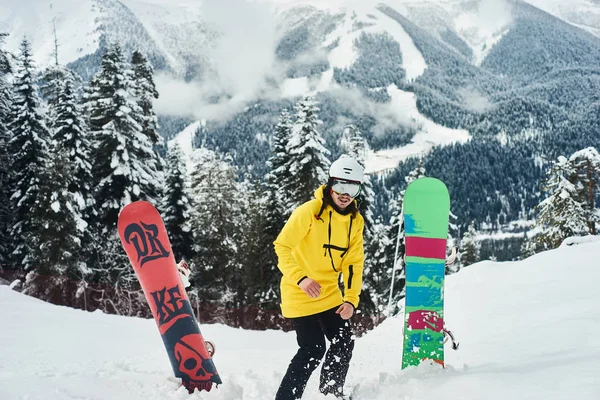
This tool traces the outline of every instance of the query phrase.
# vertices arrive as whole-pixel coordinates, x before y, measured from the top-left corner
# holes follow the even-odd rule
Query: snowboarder
[[[362,283],[364,258],[363,243],[364,220],[358,211],[355,199],[360,193],[363,176],[363,168],[355,159],[343,155],[330,166],[328,183],[315,190],[315,198],[301,205],[295,209],[274,243],[279,268],[283,274],[281,281],[281,307],[283,316],[292,320],[296,332],[299,349],[290,363],[276,395],[276,400],[300,399],[310,376],[325,356],[325,360],[321,372],[319,389],[324,394],[332,394],[341,399],[346,399],[343,389],[354,346],[354,341],[349,321],[358,306]],[[326,345],[325,336],[331,343],[326,355]],[[340,275],[343,282],[340,289]]]

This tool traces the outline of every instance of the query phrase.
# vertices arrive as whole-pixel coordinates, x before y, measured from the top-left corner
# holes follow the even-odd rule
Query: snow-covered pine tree
[[[600,216],[597,211],[595,205],[595,200],[600,184],[600,155],[594,147],[589,147],[576,152],[570,157],[569,161],[574,170],[570,180],[576,185],[578,193],[578,200],[582,205],[585,212],[590,234],[597,235],[597,226],[600,222]]]
[[[166,173],[165,192],[160,205],[161,212],[165,226],[169,235],[174,254],[177,260],[182,259],[190,260],[193,255],[193,246],[194,240],[191,226],[193,209],[191,189],[184,154],[176,140],[169,148],[167,152],[166,165]]]
[[[266,177],[266,202],[265,229],[268,235],[274,240],[282,228],[285,222],[285,209],[284,198],[282,195],[282,188],[286,181],[290,181],[290,174],[286,167],[289,157],[287,150],[291,134],[293,124],[290,115],[285,108],[280,114],[279,119],[273,134],[270,145],[271,155],[267,162],[269,168],[269,172]]]
[[[53,128],[53,149],[57,152],[64,154],[71,167],[72,176],[70,180],[69,191],[74,194],[83,217],[87,222],[93,213],[93,206],[92,185],[93,177],[90,159],[92,152],[90,134],[74,92],[74,82],[68,73],[62,82],[54,112],[55,118],[52,124]]]
[[[165,150],[164,141],[158,132],[158,122],[153,105],[153,100],[158,99],[159,95],[155,85],[153,76],[154,72],[152,67],[148,60],[141,52],[137,50],[133,52],[131,60],[135,95],[139,106],[140,106],[141,112],[137,117],[142,128],[142,132],[147,136],[154,147],[159,153],[164,154]],[[161,159],[159,158],[149,160],[153,162],[159,161],[160,163],[155,168],[161,171],[164,167]]]
[[[256,295],[257,302],[265,309],[275,307],[279,297],[279,283],[281,274],[277,266],[278,260],[272,244],[285,223],[286,218],[285,205],[282,187],[290,178],[289,172],[286,168],[288,157],[287,149],[293,124],[289,112],[285,109],[280,112],[279,119],[272,136],[270,145],[271,155],[267,163],[269,167],[269,172],[266,177],[266,183],[263,192],[262,200],[259,195],[255,195],[255,199],[263,209],[262,214],[263,231],[257,238],[257,245],[262,248],[262,255],[260,269],[258,291]]]
[[[237,294],[241,273],[239,266],[239,260],[242,255],[238,254],[241,222],[240,200],[242,191],[236,179],[236,172],[228,156],[223,156],[205,148],[198,148],[192,155],[193,168],[191,176],[194,210],[192,224],[194,235],[194,251],[192,275],[189,279],[193,286],[198,286],[200,298],[206,301],[215,301],[229,308],[234,308],[240,303]]]
[[[255,307],[261,310],[267,311],[267,315],[257,314],[257,321],[246,321],[245,327],[256,328],[256,324],[261,324],[260,327],[268,326],[271,316],[270,311],[279,309],[279,282],[282,275],[277,267],[277,262],[272,243],[275,238],[265,229],[267,208],[266,184],[256,180],[252,182],[245,181],[240,184],[247,195],[242,198],[245,204],[242,210],[242,216],[241,220],[242,230],[240,249],[239,253],[241,266],[243,288],[238,295],[244,295],[244,305]]]
[[[449,222],[447,239],[446,248],[446,255],[451,254],[453,248],[457,247],[457,243],[460,237],[460,225],[456,222],[458,218],[455,214],[450,211],[449,216]],[[457,262],[450,265],[446,265],[445,274],[448,275],[458,272],[461,268],[461,264]]]
[[[426,170],[424,164],[424,158],[420,156],[419,161],[417,167],[416,167],[411,171],[409,173],[405,178],[406,186],[407,186],[414,181],[418,179],[426,176]],[[403,191],[402,192],[402,199],[404,196],[405,190]]]
[[[526,258],[532,255],[536,254],[536,252],[543,250],[542,246],[538,251],[538,245],[536,242],[536,234],[528,232],[525,232],[522,244],[520,250],[520,258]]]
[[[469,225],[468,230],[464,234],[461,243],[460,258],[460,262],[461,266],[467,266],[475,263],[480,260],[480,255],[481,243],[478,241],[474,223],[473,220]]]
[[[10,198],[9,173],[9,160],[7,148],[8,136],[0,125],[0,186],[2,189],[0,192],[0,270],[6,267],[5,264],[8,264],[10,251],[10,245],[11,241],[9,233],[9,227],[11,226],[12,218],[12,213],[9,198]]]
[[[58,103],[60,93],[62,89],[63,82],[67,80],[73,83],[81,84],[82,80],[81,77],[75,73],[75,72],[64,66],[59,61],[59,46],[57,34],[55,29],[53,29],[54,43],[54,48],[51,54],[54,60],[54,62],[43,70],[38,78],[38,84],[41,96],[50,107],[48,111],[48,118],[50,122],[50,127],[55,118],[54,112]]]
[[[81,85],[81,78],[74,72],[65,66],[54,64],[45,69],[42,74],[38,79],[38,83],[41,96],[49,106],[48,117],[50,123],[50,127],[53,128],[52,124],[56,118],[54,112],[59,102],[59,98],[64,82],[68,81],[71,85],[71,91],[74,92],[76,85]]]
[[[29,264],[36,266],[36,272],[43,276],[43,280],[31,279],[27,288],[28,293],[45,300],[58,301],[62,304],[72,304],[70,297],[75,293],[68,293],[62,283],[65,279],[70,280],[80,280],[87,271],[81,252],[82,239],[88,223],[82,219],[80,209],[80,202],[76,195],[69,190],[71,183],[74,179],[73,168],[66,153],[59,151],[55,151],[45,170],[41,170],[39,192],[34,206],[30,211],[30,219],[35,222],[35,233],[32,237],[31,244],[31,252],[25,256]]]
[[[89,118],[88,124],[92,133],[94,151],[92,155],[96,202],[98,214],[98,222],[103,232],[115,233],[118,214],[123,206],[133,201],[143,199],[155,203],[160,192],[163,180],[160,172],[156,170],[158,156],[154,150],[151,142],[136,119],[142,112],[135,95],[135,85],[130,78],[130,74],[124,62],[120,45],[111,45],[106,48],[99,71],[92,79],[86,98],[86,107]]]
[[[46,125],[45,116],[42,112],[36,86],[34,82],[34,67],[31,55],[29,43],[25,38],[21,44],[13,90],[10,122],[9,126],[10,134],[10,139],[8,143],[8,151],[12,158],[11,168],[12,174],[9,184],[13,191],[11,201],[15,217],[10,233],[15,245],[13,256],[16,263],[26,270],[31,270],[41,266],[33,264],[30,256],[33,251],[34,237],[37,233],[38,225],[31,215],[31,210],[35,209],[40,187],[42,172],[47,167],[50,137],[50,133]]]
[[[580,195],[575,184],[567,179],[576,173],[572,163],[562,155],[553,164],[547,175],[543,189],[550,195],[536,207],[538,214],[536,225],[543,230],[541,234],[532,239],[535,244],[535,251],[537,252],[558,247],[564,239],[570,236],[584,235],[589,234],[588,216],[584,207],[579,201]]]
[[[361,309],[363,313],[377,320],[385,315],[388,300],[390,285],[390,275],[393,262],[393,252],[391,255],[389,250],[394,248],[395,244],[391,242],[390,226],[379,217],[375,220],[369,235],[370,239],[365,242],[365,262],[363,278],[363,288],[361,292]],[[400,282],[394,287],[403,287],[402,283]]]
[[[82,111],[75,94],[75,81],[74,74],[66,72],[62,77],[61,85],[56,85],[58,89],[58,97],[54,106],[52,106],[54,118],[52,125],[54,134],[52,148],[54,155],[54,170],[56,174],[61,174],[66,169],[61,165],[64,161],[69,165],[68,169],[70,176],[63,181],[68,184],[68,194],[63,195],[64,206],[61,210],[72,208],[74,211],[75,225],[78,229],[76,238],[81,242],[76,269],[69,268],[66,272],[69,278],[81,280],[90,272],[85,260],[91,257],[95,243],[92,229],[80,229],[84,226],[88,227],[95,215],[95,205],[92,187],[93,177],[90,159],[92,152],[89,128],[85,122]]]
[[[0,271],[9,260],[10,246],[11,241],[8,232],[12,219],[12,210],[9,199],[11,195],[12,191],[9,185],[9,177],[10,159],[8,151],[8,143],[9,139],[8,124],[9,122],[11,98],[10,87],[7,81],[7,76],[12,72],[7,52],[3,50],[2,46],[5,40],[6,34],[0,33],[0,186],[3,190],[0,190]]]
[[[155,204],[160,198],[163,182],[162,173],[154,169],[158,162],[152,162],[158,158],[149,138],[142,132],[142,128],[135,118],[142,113],[135,95],[135,85],[131,78],[132,74],[125,62],[119,45],[108,45],[102,58],[100,69],[92,79],[86,95],[85,106],[92,138],[92,169],[94,176],[94,194],[96,215],[92,222],[92,230],[96,244],[90,267],[93,268],[92,283],[108,285],[112,290],[103,290],[97,295],[103,303],[101,307],[109,311],[129,315],[144,314],[146,309],[139,284],[119,241],[116,229],[118,214],[123,206],[137,200],[147,200]]]
[[[40,188],[39,217],[42,222],[40,230],[38,251],[33,254],[37,263],[43,263],[47,271],[55,276],[60,276],[56,282],[60,295],[65,300],[60,304],[73,304],[71,296],[76,294],[68,291],[60,279],[83,281],[89,272],[86,261],[90,254],[89,248],[93,242],[93,238],[87,226],[93,211],[93,199],[91,191],[92,177],[90,158],[91,150],[89,135],[78,99],[77,88],[81,87],[82,79],[73,71],[59,63],[58,44],[55,36],[54,63],[45,69],[39,79],[40,92],[48,105],[48,119],[52,134],[51,153],[48,169],[44,173],[44,179]],[[54,294],[53,300],[58,300]]]
[[[399,195],[393,196],[389,206],[391,216],[388,224],[380,233],[380,235],[387,233],[387,240],[379,239],[378,243],[381,248],[376,250],[375,254],[379,254],[376,260],[386,260],[385,271],[381,282],[382,286],[382,291],[380,292],[385,299],[386,308],[385,312],[387,316],[392,316],[399,312],[399,301],[404,298],[405,294],[404,249],[404,230],[403,226],[402,201],[404,190]]]
[[[286,218],[298,206],[313,198],[314,192],[319,186],[327,182],[330,162],[326,156],[331,152],[324,147],[325,141],[317,128],[323,122],[318,119],[317,113],[319,109],[316,102],[310,97],[305,97],[296,104],[295,120],[292,127],[292,134],[288,143],[286,168],[289,173],[289,177],[283,184],[281,188],[285,202],[285,208]]]

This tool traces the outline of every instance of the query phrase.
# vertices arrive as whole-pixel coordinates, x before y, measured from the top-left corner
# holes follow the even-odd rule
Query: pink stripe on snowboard
[[[443,329],[443,319],[438,316],[436,312],[432,311],[422,310],[418,310],[409,313],[407,327],[414,329],[421,330],[426,329],[431,330],[437,332],[441,332]]]
[[[445,260],[446,256],[446,239],[431,238],[413,237],[405,237],[406,249],[406,256],[422,257],[427,258],[436,258]]]

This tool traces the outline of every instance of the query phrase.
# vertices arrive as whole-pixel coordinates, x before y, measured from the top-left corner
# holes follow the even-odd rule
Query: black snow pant
[[[294,326],[296,331],[299,350],[292,360],[277,392],[275,400],[290,400],[301,399],[306,385],[313,371],[317,368],[325,354],[326,349],[325,336],[331,342],[321,370],[319,390],[324,394],[332,393],[341,396],[352,355],[354,343],[349,321],[343,319],[336,313],[337,307],[335,308],[313,315],[293,319]]]

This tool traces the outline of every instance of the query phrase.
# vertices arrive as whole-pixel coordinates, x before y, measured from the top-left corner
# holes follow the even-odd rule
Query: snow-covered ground
[[[597,298],[597,286],[600,276],[597,260],[600,253],[600,241],[567,246],[537,255],[523,261],[498,263],[486,261],[475,264],[448,278],[446,286],[446,323],[461,343],[459,352],[447,349],[447,368],[425,366],[401,370],[401,316],[389,320],[358,340],[347,382],[348,389],[355,388],[354,399],[451,400],[563,399],[594,400],[600,398],[600,343],[597,337],[600,327],[600,303]],[[88,312],[50,305],[0,286],[0,400],[64,400],[79,399],[144,400],[187,399],[262,400],[274,398],[279,382],[296,347],[294,334],[275,331],[247,331],[220,325],[202,326],[203,334],[218,344],[215,362],[224,384],[208,393],[189,395],[175,380],[154,321]],[[317,393],[317,372],[309,381],[304,400],[327,399]]]
[[[328,59],[330,66],[338,68],[349,68],[357,57],[354,41],[364,33],[368,34],[387,33],[399,43],[403,58],[402,68],[406,71],[406,80],[413,80],[422,75],[427,66],[423,56],[414,44],[411,38],[404,30],[401,25],[377,9],[376,4],[368,6],[368,2],[359,9],[355,8],[347,12],[344,23],[331,33],[323,44],[324,48],[339,40],[338,44],[330,53]],[[356,30],[356,23],[364,23],[365,27]]]
[[[201,127],[202,123],[201,121],[196,121],[189,125],[182,131],[173,139],[169,141],[168,146],[170,147],[176,142],[180,147],[185,157],[187,168],[189,172],[193,171],[193,163],[191,159],[192,154],[194,149],[194,137],[197,130]]]

